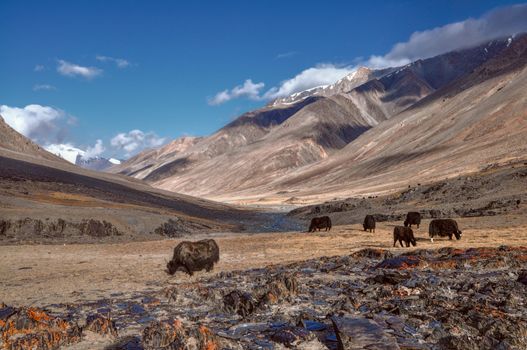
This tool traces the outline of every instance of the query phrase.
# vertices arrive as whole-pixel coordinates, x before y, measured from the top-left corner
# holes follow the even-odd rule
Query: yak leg
[[[394,242],[393,247],[395,247],[396,246],[397,238],[394,238]]]
[[[400,246],[403,247],[404,247],[402,241],[402,239],[399,239]]]
[[[406,241],[405,244],[406,242],[406,247],[410,247],[410,241]]]
[[[193,272],[188,266],[184,265],[184,267],[187,272],[190,276],[193,276]]]
[[[212,271],[213,267],[213,265],[214,264],[210,263],[206,266],[206,271],[208,272]]]
[[[450,232],[449,236],[449,240],[452,240],[452,235]]]

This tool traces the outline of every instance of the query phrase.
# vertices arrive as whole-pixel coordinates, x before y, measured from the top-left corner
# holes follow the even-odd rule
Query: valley
[[[413,61],[402,66],[379,69],[360,67],[332,84],[315,87],[275,99],[257,109],[248,111],[208,136],[185,136],[143,151],[125,160],[87,156],[85,151],[72,147],[47,150],[14,130],[0,116],[0,347],[12,349],[207,349],[474,349],[479,348],[520,349],[527,341],[526,305],[523,299],[527,283],[527,34],[519,34]],[[220,259],[212,271],[169,276],[165,270],[177,244],[213,238],[220,250]],[[401,226],[408,212],[418,212],[424,221],[412,230],[418,245],[410,247],[393,246],[394,227]],[[462,233],[460,241],[441,237],[431,243],[427,228],[432,219],[455,219]],[[328,231],[307,232],[311,219],[328,215],[333,227]],[[361,224],[367,214],[376,220],[375,232],[364,231]],[[198,259],[203,252],[193,246],[186,257]]]

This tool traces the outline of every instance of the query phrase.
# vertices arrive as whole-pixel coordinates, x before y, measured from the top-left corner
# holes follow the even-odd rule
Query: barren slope
[[[326,198],[389,192],[419,182],[428,182],[482,170],[493,164],[514,163],[527,159],[527,89],[527,35],[511,43],[503,54],[481,66],[472,73],[436,92],[409,109],[371,129],[332,157],[309,169],[304,168],[295,175],[280,180],[268,186],[268,191],[286,190],[295,192],[295,196],[305,196],[321,194]]]
[[[341,177],[351,176],[362,168],[354,166],[357,159],[370,158],[374,163],[377,154],[385,153],[398,159],[380,160],[380,166],[371,170],[382,171],[389,163],[406,157],[416,151],[414,139],[415,132],[402,128],[389,139],[383,133],[386,128],[406,124],[402,120],[413,115],[420,105],[421,110],[432,108],[427,96],[455,97],[471,87],[465,81],[473,85],[484,84],[490,77],[480,70],[488,62],[505,55],[524,41],[520,36],[509,49],[507,40],[496,40],[477,47],[448,53],[424,60],[419,60],[402,68],[382,71],[360,70],[357,76],[345,78],[331,86],[282,99],[262,109],[247,113],[209,137],[204,138],[184,151],[163,157],[144,155],[139,162],[134,158],[114,170],[148,181],[157,187],[182,193],[229,201],[260,199],[279,193],[282,201],[291,195],[281,196],[285,192],[327,192],[328,183],[338,186]],[[420,138],[420,143],[426,144],[425,150],[442,146],[443,137]],[[356,152],[362,140],[370,144],[371,152],[362,151],[362,158]],[[464,99],[478,101],[479,95],[458,97],[454,102],[465,106]],[[303,185],[304,180],[320,175],[329,178],[310,181]],[[446,109],[440,106],[436,108],[442,120]],[[399,113],[398,122],[385,122]],[[497,74],[505,74],[505,67],[497,67]],[[382,144],[389,145],[383,151]],[[438,128],[429,124],[434,131]],[[412,112],[405,112],[413,106]],[[403,183],[408,178],[405,173]],[[518,61],[517,55],[511,58]],[[453,109],[460,110],[457,104]],[[382,184],[389,184],[383,179]]]
[[[62,160],[42,150],[12,129],[4,126],[0,131],[0,140],[19,140],[24,148],[13,143],[9,146],[17,152],[0,146],[0,241],[14,243],[27,242],[106,241],[140,239],[158,239],[163,236],[173,236],[218,230],[241,230],[249,228],[256,230],[277,230],[280,223],[273,223],[273,214],[266,214],[156,189],[139,180],[123,176],[96,172],[80,168]],[[24,153],[27,148],[30,152]]]

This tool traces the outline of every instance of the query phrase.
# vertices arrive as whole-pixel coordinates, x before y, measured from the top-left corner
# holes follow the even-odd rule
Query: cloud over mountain
[[[22,108],[16,107],[12,107],[5,105],[0,105],[0,114],[10,126],[20,133],[38,143],[42,144],[58,142],[62,142],[67,132],[66,126],[72,117],[68,116],[64,111],[52,107],[35,104],[31,104]]]
[[[212,98],[208,100],[209,105],[217,105],[222,104],[236,98],[245,97],[252,100],[258,100],[262,98],[259,95],[261,90],[264,88],[265,83],[253,83],[251,79],[247,79],[243,85],[236,86],[230,90],[226,89],[218,93]]]
[[[129,156],[133,153],[141,150],[146,148],[159,147],[165,142],[165,138],[159,136],[152,132],[148,132],[146,133],[140,130],[136,129],[130,131],[126,133],[120,133],[113,137],[110,142],[112,146],[119,150],[124,150],[127,156]]]
[[[385,56],[371,56],[367,64],[374,68],[403,65],[420,58],[428,58],[449,51],[474,46],[486,41],[527,31],[527,4],[521,4],[500,8],[491,11],[477,19],[472,18],[423,31],[413,32],[408,41],[395,44]]]
[[[527,3],[495,9],[476,19],[472,18],[423,31],[414,32],[407,41],[395,44],[386,55],[373,55],[365,61],[358,60],[360,65],[376,68],[395,67],[404,65],[421,58],[426,58],[450,51],[474,46],[486,41],[527,31]],[[261,95],[264,83],[253,84],[250,79],[243,84],[232,89],[219,92],[213,99],[209,100],[209,105],[218,105],[234,99],[244,97],[253,100],[271,100],[290,95],[297,92],[323,85],[331,84],[349,74],[356,69],[357,65],[340,66],[333,64],[319,64],[313,67],[308,68],[291,78],[283,81],[278,85],[271,88]]]

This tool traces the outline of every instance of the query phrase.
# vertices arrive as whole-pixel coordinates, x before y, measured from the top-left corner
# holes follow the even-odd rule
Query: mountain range
[[[114,165],[120,164],[122,162],[120,160],[113,158],[108,159],[103,157],[97,156],[89,156],[87,152],[73,146],[66,144],[60,144],[58,145],[47,146],[46,150],[53,154],[66,160],[71,163],[79,166],[83,168],[92,170],[103,171],[109,168]]]
[[[245,113],[208,137],[178,139],[156,150],[148,150],[108,170],[141,179],[158,188],[216,200],[243,203],[289,202],[304,203],[349,196],[386,194],[416,183],[428,182],[478,171],[493,164],[526,159],[527,113],[527,35],[523,34],[484,43],[478,46],[450,52],[426,59],[421,59],[404,66],[379,70],[362,67],[331,85],[311,89],[278,99],[259,109]]]

